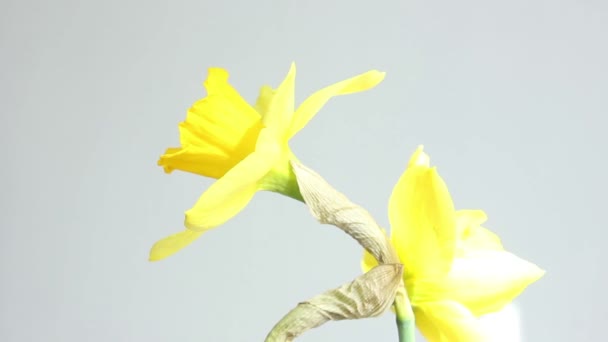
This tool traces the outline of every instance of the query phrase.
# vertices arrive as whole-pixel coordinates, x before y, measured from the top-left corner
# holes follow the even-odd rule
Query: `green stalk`
[[[398,334],[399,338],[399,342],[414,342],[415,340],[415,324],[414,320],[399,320],[399,318],[397,318],[396,323],[397,321]]]
[[[395,299],[394,305],[396,313],[396,320],[398,331],[399,342],[415,342],[415,319],[407,294],[403,285],[403,283],[397,292]]]

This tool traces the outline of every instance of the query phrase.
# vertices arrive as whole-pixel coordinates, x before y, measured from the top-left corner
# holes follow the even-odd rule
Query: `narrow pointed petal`
[[[306,99],[298,108],[293,118],[289,131],[289,137],[293,137],[297,132],[303,128],[330,99],[335,96],[344,95],[364,91],[373,88],[384,79],[385,73],[374,70],[365,73],[324,88],[316,92]]]
[[[194,232],[190,230],[184,230],[184,231],[174,234],[159,241],[155,243],[151,249],[149,256],[149,261],[158,261],[172,255],[183,248],[187,246],[200,236],[203,232]]]
[[[267,111],[263,117],[262,120],[265,126],[275,129],[283,138],[286,142],[287,137],[286,133],[292,118],[294,110],[294,103],[295,81],[296,71],[295,64],[292,63],[290,70],[281,84],[270,98],[263,99],[258,105],[263,106],[267,105]],[[269,97],[268,90],[262,90],[266,92],[265,96]]]
[[[414,304],[414,309],[416,320],[416,324],[426,339],[430,342],[479,342],[488,341],[487,335],[483,331],[476,318],[463,306],[456,302],[446,301],[427,302],[419,304]]]
[[[484,250],[480,251],[471,251],[463,257],[456,258],[449,274],[444,279],[419,279],[409,284],[408,289],[414,295],[413,302],[419,301],[423,302],[440,299],[450,299],[463,304],[477,316],[492,312],[498,311],[520,294],[527,286],[540,278],[545,273],[539,267],[508,252],[492,250]]]
[[[411,159],[408,167],[396,185],[389,201],[389,218],[391,226],[391,237],[401,260],[405,266],[406,275],[414,275],[418,278],[434,277],[443,275],[449,271],[455,251],[455,217],[453,204],[447,188],[444,182],[438,174],[435,168],[429,168],[429,157],[419,148]]]
[[[185,226],[191,230],[201,232],[215,227],[227,221],[243,209],[254,195],[258,188],[258,183],[271,169],[275,163],[279,160],[281,151],[276,146],[274,133],[264,128],[260,134],[256,147],[256,151],[248,156],[205,191],[194,206],[186,212]]]

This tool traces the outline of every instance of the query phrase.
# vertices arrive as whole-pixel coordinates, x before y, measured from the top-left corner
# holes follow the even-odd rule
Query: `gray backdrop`
[[[508,249],[548,270],[545,277],[530,287],[517,301],[524,341],[584,341],[601,339],[608,316],[604,214],[608,184],[606,121],[608,4],[604,1],[487,1],[294,1],[2,1],[0,7],[1,210],[0,221],[0,341],[261,341],[276,321],[299,301],[359,276],[360,247],[337,229],[316,224],[302,204],[272,193],[259,193],[241,214],[173,257],[158,263],[147,263],[147,252],[155,240],[182,229],[183,215],[212,180],[179,172],[166,176],[155,162],[165,148],[179,143],[177,127],[188,107],[205,93],[202,84],[209,66],[223,66],[231,72],[231,81],[247,100],[254,101],[261,84],[278,85],[292,61],[298,62],[297,101],[328,84],[374,68],[388,72],[385,82],[370,92],[333,99],[290,144],[300,159],[366,208],[386,227],[388,195],[417,145],[423,143],[448,184],[458,208],[484,208],[490,217],[487,226],[499,233]],[[329,324],[304,335],[300,341],[396,341],[393,313],[378,318]]]

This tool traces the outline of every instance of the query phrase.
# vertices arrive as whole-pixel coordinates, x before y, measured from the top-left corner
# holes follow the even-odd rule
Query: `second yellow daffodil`
[[[487,336],[476,320],[478,316],[499,310],[509,303],[531,283],[540,278],[544,272],[535,265],[504,250],[499,238],[492,232],[480,226],[486,219],[486,215],[480,210],[462,210],[456,211],[446,185],[434,167],[430,167],[429,158],[420,147],[413,155],[406,170],[396,184],[389,202],[389,219],[391,226],[391,241],[404,267],[404,281],[415,316],[416,324],[425,337],[431,342],[472,342],[487,341]],[[367,252],[362,263],[365,270],[371,269],[378,262]]]
[[[155,261],[171,255],[188,245],[206,231],[224,223],[244,208],[258,190],[274,191],[302,200],[289,161],[295,158],[288,145],[288,140],[304,127],[331,97],[363,91],[374,87],[384,79],[384,73],[373,70],[319,90],[309,97],[295,110],[294,101],[295,65],[292,64],[287,76],[276,90],[266,86],[262,87],[255,106],[249,105],[228,82],[228,73],[222,68],[211,68],[205,84],[207,96],[194,104],[187,113],[186,120],[179,125],[181,147],[168,149],[157,163],[167,172],[179,170],[217,179],[215,183],[204,192],[194,206],[186,212],[185,223],[186,229],[157,242],[150,251],[150,260]]]

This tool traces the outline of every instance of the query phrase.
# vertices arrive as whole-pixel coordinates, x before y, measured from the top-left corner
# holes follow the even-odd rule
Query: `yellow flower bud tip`
[[[425,167],[429,167],[430,163],[430,158],[423,150],[423,145],[419,145],[417,149],[412,156],[409,161],[408,166],[411,167],[420,166]]]

